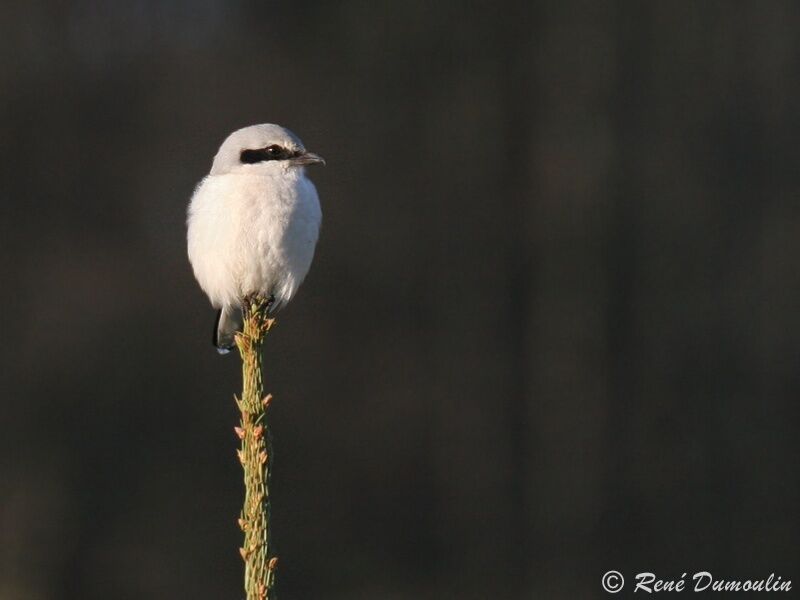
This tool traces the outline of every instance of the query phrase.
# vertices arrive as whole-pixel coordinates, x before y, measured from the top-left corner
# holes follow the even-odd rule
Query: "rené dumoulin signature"
[[[701,571],[693,574],[691,583],[687,583],[686,577],[688,573],[683,573],[679,579],[667,580],[658,578],[654,573],[646,572],[638,573],[635,578],[637,582],[633,593],[640,592],[649,593],[690,591],[697,592],[711,591],[718,592],[736,592],[740,591],[749,592],[789,592],[792,588],[792,580],[784,580],[772,572],[766,579],[746,580],[737,580],[715,579],[711,573],[706,571]]]

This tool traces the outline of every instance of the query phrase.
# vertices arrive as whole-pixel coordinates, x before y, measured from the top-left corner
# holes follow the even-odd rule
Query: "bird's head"
[[[314,164],[325,164],[324,159],[318,155],[307,151],[299,138],[286,128],[273,124],[259,124],[239,129],[228,136],[215,156],[210,174],[217,175],[232,173],[255,173],[270,174]]]

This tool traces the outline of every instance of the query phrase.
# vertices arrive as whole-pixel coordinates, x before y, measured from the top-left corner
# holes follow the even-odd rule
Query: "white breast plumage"
[[[250,294],[273,295],[277,309],[292,298],[309,270],[317,240],[321,217],[319,201],[314,184],[305,177],[300,168],[280,176],[239,174],[211,175],[201,182],[190,203],[188,225],[189,257],[197,279],[215,307],[238,306],[243,297]]]

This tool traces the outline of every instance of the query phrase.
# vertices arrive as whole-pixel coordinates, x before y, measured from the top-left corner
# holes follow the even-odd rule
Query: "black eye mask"
[[[300,152],[295,152],[277,145],[272,145],[265,148],[243,150],[240,154],[240,161],[244,164],[254,164],[267,161],[276,160],[285,160],[299,156]]]

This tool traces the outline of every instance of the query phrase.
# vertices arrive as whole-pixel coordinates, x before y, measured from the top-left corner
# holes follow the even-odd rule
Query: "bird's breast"
[[[307,273],[313,256],[321,219],[321,212],[316,191],[312,183],[300,173],[282,177],[234,174],[210,176],[200,185],[191,203],[189,221],[190,257],[201,285],[206,288],[198,270],[212,273],[209,295],[221,298],[214,303],[224,303],[251,293],[273,294],[288,302]]]

